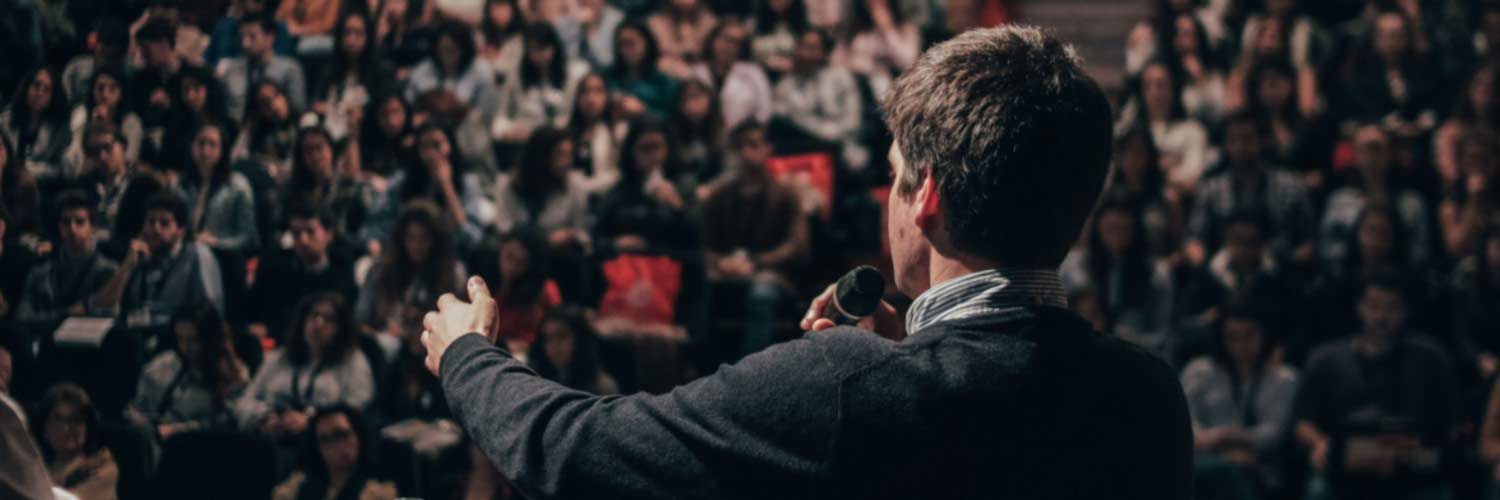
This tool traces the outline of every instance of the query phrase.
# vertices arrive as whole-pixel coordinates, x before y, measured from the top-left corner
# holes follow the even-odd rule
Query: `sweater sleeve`
[[[456,417],[490,459],[527,497],[537,499],[606,496],[618,498],[722,498],[732,492],[777,490],[773,497],[804,494],[831,475],[830,455],[838,423],[841,374],[836,365],[848,357],[830,353],[829,345],[840,342],[835,336],[814,334],[819,340],[800,339],[784,343],[720,369],[715,374],[661,395],[597,396],[567,388],[543,378],[476,333],[456,340],[442,357],[442,385]]]

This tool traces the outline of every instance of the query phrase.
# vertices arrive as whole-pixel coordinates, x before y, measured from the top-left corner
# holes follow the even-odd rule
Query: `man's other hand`
[[[420,338],[427,350],[426,365],[435,376],[440,376],[440,363],[447,348],[456,340],[464,335],[477,334],[491,337],[496,326],[496,304],[483,280],[478,277],[471,277],[468,282],[468,291],[471,302],[465,303],[450,293],[441,296],[437,304],[438,310],[427,313],[423,319],[424,330]]]

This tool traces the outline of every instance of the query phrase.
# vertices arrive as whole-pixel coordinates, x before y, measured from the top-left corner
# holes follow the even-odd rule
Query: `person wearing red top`
[[[556,282],[546,277],[545,246],[539,234],[533,230],[522,228],[508,233],[500,239],[488,266],[480,266],[488,271],[486,278],[497,284],[495,297],[499,305],[497,321],[497,338],[490,339],[497,343],[503,341],[512,352],[524,353],[535,340],[544,315],[563,302]]]

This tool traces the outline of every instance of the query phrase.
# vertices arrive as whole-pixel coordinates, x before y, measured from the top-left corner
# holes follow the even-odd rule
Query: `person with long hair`
[[[1307,91],[1316,94],[1316,85],[1309,88],[1299,81],[1303,76],[1283,57],[1257,60],[1247,71],[1238,89],[1231,83],[1231,94],[1240,94],[1244,109],[1258,117],[1268,128],[1266,153],[1273,162],[1297,168],[1303,172],[1311,188],[1317,188],[1323,185],[1328,155],[1334,140],[1331,122],[1320,107],[1309,114],[1306,110]],[[1321,101],[1321,97],[1313,95],[1312,99]]]
[[[239,120],[231,120],[226,111],[224,89],[208,69],[186,66],[176,74],[168,85],[173,100],[167,117],[160,141],[146,140],[140,159],[160,170],[178,170],[191,163],[192,143],[197,131],[203,124],[211,122],[222,124],[228,138],[238,137]]]
[[[497,79],[504,79],[506,84],[515,77],[517,69],[521,63],[524,52],[522,32],[526,25],[523,14],[517,0],[485,0],[480,23],[477,31],[478,39],[478,57],[487,63]]]
[[[178,188],[191,204],[190,226],[199,242],[216,249],[231,250],[247,254],[259,247],[260,239],[256,218],[255,199],[249,181],[241,174],[231,169],[225,148],[227,137],[223,129],[215,123],[206,123],[196,131],[191,152],[192,166],[183,171]]]
[[[875,97],[882,97],[893,81],[895,76],[913,65],[921,51],[922,43],[920,27],[906,19],[896,0],[857,0],[847,3],[851,7],[847,15],[847,24],[843,30],[844,36],[832,54],[833,64],[844,66],[866,78]]]
[[[1184,193],[1168,187],[1161,168],[1160,155],[1148,129],[1141,127],[1133,127],[1114,140],[1114,158],[1116,176],[1106,194],[1107,199],[1122,201],[1137,208],[1151,254],[1160,258],[1174,253],[1179,249],[1184,217]]]
[[[30,426],[36,435],[36,442],[41,452],[54,485],[75,495],[82,500],[112,500],[117,498],[116,486],[119,480],[119,469],[110,450],[100,442],[101,417],[87,392],[81,387],[71,382],[63,382],[49,388],[44,395]]]
[[[773,105],[771,84],[764,70],[750,58],[750,49],[745,28],[739,23],[726,22],[719,25],[709,32],[701,61],[691,67],[692,78],[717,89],[718,109],[725,123],[734,124],[750,119],[765,123],[772,119]]]
[[[553,310],[543,319],[537,341],[531,345],[526,361],[540,376],[571,388],[599,395],[617,394],[619,390],[615,380],[604,371],[600,359],[600,339],[583,311],[573,305]]]
[[[562,300],[557,283],[548,277],[549,267],[549,252],[541,234],[529,227],[519,227],[500,237],[492,252],[482,252],[488,259],[479,267],[481,276],[496,286],[494,291],[498,306],[498,318],[495,343],[505,343],[514,353],[525,353],[538,337],[543,316],[561,304]]]
[[[411,117],[412,113],[409,105],[399,93],[389,93],[372,99],[362,114],[363,118],[356,136],[351,139],[357,140],[357,146],[349,149],[350,153],[357,153],[358,171],[363,175],[385,178],[395,174],[402,166],[415,157],[416,143]]]
[[[384,194],[372,206],[363,231],[365,239],[373,241],[384,241],[389,235],[393,224],[408,204],[415,200],[425,200],[437,208],[448,231],[454,232],[459,247],[468,248],[479,240],[486,200],[479,176],[466,170],[450,131],[429,122],[416,131],[416,157],[387,180]]]
[[[216,308],[205,305],[179,310],[172,319],[173,347],[157,356],[142,369],[135,397],[125,411],[127,419],[162,440],[181,433],[217,429],[234,429],[235,423],[232,406],[249,380],[250,374],[246,365],[236,353],[230,328]]]
[[[1356,169],[1351,169],[1349,184],[1334,191],[1327,201],[1323,214],[1320,233],[1322,258],[1331,266],[1340,267],[1351,249],[1346,245],[1366,207],[1376,204],[1391,207],[1399,216],[1397,221],[1402,227],[1407,246],[1403,253],[1414,264],[1424,263],[1432,244],[1429,220],[1430,214],[1421,195],[1415,191],[1402,187],[1396,180],[1389,136],[1379,127],[1367,126],[1359,129],[1353,139]]]
[[[1250,14],[1244,23],[1240,44],[1241,50],[1252,47],[1265,31],[1271,29],[1284,31],[1288,41],[1287,46],[1288,58],[1293,66],[1299,70],[1306,68],[1315,69],[1323,64],[1331,51],[1333,41],[1317,22],[1303,11],[1301,4],[1313,3],[1308,0],[1265,0],[1263,11]]]
[[[252,160],[260,164],[267,174],[279,184],[286,182],[289,172],[297,126],[296,118],[301,110],[293,106],[283,89],[274,82],[264,80],[255,86],[253,108],[243,123],[239,135],[233,143],[230,160]]]
[[[325,128],[315,126],[302,128],[297,134],[296,149],[289,181],[284,192],[282,207],[291,207],[297,204],[328,212],[335,224],[325,229],[345,237],[353,237],[362,226],[369,211],[365,196],[366,186],[349,173],[339,171],[335,156],[336,143],[331,134]]]
[[[619,144],[629,128],[629,122],[621,119],[611,103],[606,81],[600,73],[590,73],[581,78],[575,90],[571,115],[568,121],[566,131],[574,143],[574,169],[583,175],[587,190],[592,193],[605,192],[619,180]]]
[[[1088,289],[1095,290],[1112,317],[1112,333],[1165,356],[1171,347],[1169,335],[1173,301],[1173,291],[1170,268],[1153,257],[1150,251],[1141,214],[1131,205],[1121,202],[1106,202],[1097,209],[1083,248],[1072,250],[1059,269],[1065,290],[1074,291]]]
[[[63,154],[70,141],[67,101],[60,82],[52,70],[44,67],[31,71],[12,95],[12,101],[0,115],[0,130],[15,149],[14,154],[25,162],[26,167],[39,182],[45,183],[62,176],[61,163]]]
[[[355,308],[355,317],[367,333],[383,332],[398,338],[405,330],[408,315],[432,303],[443,293],[456,293],[466,273],[463,264],[456,257],[452,233],[436,207],[424,200],[409,204],[404,208],[375,266],[370,270],[361,290]]]
[[[394,71],[378,52],[374,38],[374,24],[368,14],[358,9],[352,9],[340,15],[334,32],[337,37],[337,44],[331,61],[309,90],[314,103],[312,107],[324,116],[324,123],[334,138],[339,139],[357,133],[363,113],[372,96],[383,94],[387,88],[393,88]]]
[[[1118,115],[1115,131],[1120,132],[1131,127],[1142,126],[1147,127],[1161,154],[1161,165],[1171,187],[1185,194],[1191,193],[1217,156],[1210,145],[1207,130],[1202,123],[1187,113],[1180,95],[1184,77],[1176,73],[1174,66],[1162,60],[1153,60],[1145,65],[1139,77],[1127,83],[1128,95]]]
[[[554,22],[570,60],[580,60],[586,62],[593,70],[598,71],[610,67],[614,61],[614,37],[616,29],[627,17],[621,10],[605,0],[578,0],[576,7]]]
[[[1223,115],[1226,96],[1226,69],[1220,57],[1212,51],[1202,25],[1193,15],[1180,14],[1173,18],[1169,31],[1161,33],[1165,38],[1160,44],[1163,48],[1162,59],[1176,66],[1176,74],[1182,78],[1179,97],[1187,114],[1205,123],[1216,123]]]
[[[1127,75],[1134,77],[1139,75],[1150,61],[1159,57],[1165,49],[1162,45],[1164,40],[1171,40],[1162,34],[1172,32],[1172,23],[1179,16],[1184,14],[1194,17],[1203,27],[1211,47],[1216,48],[1223,44],[1227,35],[1222,13],[1211,7],[1203,0],[1152,0],[1149,17],[1132,26],[1125,45],[1125,68]]]
[[[724,171],[723,165],[725,134],[728,127],[720,112],[720,101],[709,84],[695,79],[683,82],[674,111],[667,125],[670,135],[670,141],[676,145],[676,165],[682,176],[693,178],[697,186],[709,186],[721,177]]]
[[[697,247],[696,227],[690,213],[696,183],[684,182],[674,166],[675,152],[667,127],[659,122],[646,121],[634,123],[626,137],[622,149],[620,181],[599,200],[594,211],[593,235],[601,244],[608,242],[619,251],[662,250],[687,251]]]
[[[22,234],[37,234],[41,229],[41,202],[38,182],[27,167],[24,157],[14,147],[9,135],[0,134],[0,209],[4,209],[9,215],[9,226],[6,231],[13,238]]]
[[[1455,101],[1454,108],[1447,120],[1436,132],[1433,139],[1433,162],[1439,175],[1441,185],[1455,185],[1463,175],[1460,168],[1457,147],[1460,138],[1472,130],[1481,128],[1500,129],[1500,62],[1491,61],[1476,69],[1463,88],[1463,95]]]
[[[271,496],[272,500],[337,499],[382,500],[396,498],[397,490],[393,482],[380,480],[375,477],[373,451],[377,436],[367,427],[359,409],[346,405],[331,405],[317,408],[300,434],[299,465],[285,481],[275,487]]]
[[[568,60],[557,32],[549,23],[531,23],[523,29],[524,55],[518,63],[515,78],[507,82],[501,89],[501,107],[490,126],[491,137],[495,140],[514,144],[524,142],[537,126],[562,126],[571,113],[571,99],[576,93],[577,85],[588,71],[587,63]]]
[[[792,53],[796,44],[797,34],[803,32],[810,26],[807,17],[807,8],[802,0],[764,0],[756,2],[755,14],[750,23],[752,34],[751,42],[753,58],[766,68],[772,77],[777,77],[790,71],[792,67]]]
[[[142,122],[124,99],[125,93],[123,87],[126,81],[122,71],[107,67],[96,69],[89,85],[90,92],[74,107],[70,117],[71,143],[64,153],[64,173],[67,178],[76,178],[84,175],[86,130],[92,123],[108,124],[117,128],[127,139],[126,157],[128,161],[135,161],[139,156],[143,135]]]
[[[679,79],[691,76],[691,65],[696,62],[702,53],[708,33],[720,22],[711,9],[703,0],[673,0],[663,4],[658,11],[647,18],[646,23],[660,50],[659,69],[666,74]]]
[[[1368,33],[1341,68],[1339,86],[1346,110],[1343,114],[1348,118],[1368,122],[1381,122],[1396,139],[1403,141],[1424,138],[1437,124],[1434,106],[1439,96],[1439,86],[1423,52],[1425,43],[1415,22],[1399,9],[1388,7],[1375,13]]]
[[[1266,486],[1261,478],[1279,472],[1281,446],[1292,424],[1293,403],[1298,389],[1298,376],[1295,370],[1279,362],[1274,327],[1255,306],[1235,306],[1227,309],[1211,340],[1212,352],[1195,358],[1184,368],[1181,379],[1193,424],[1194,446],[1198,451],[1194,470],[1200,481],[1213,485],[1212,490],[1226,494],[1220,498],[1262,499]]]
[[[614,33],[614,61],[604,75],[611,90],[618,92],[615,101],[625,116],[634,117],[649,113],[655,116],[667,116],[675,99],[677,88],[676,80],[658,68],[660,56],[658,42],[649,29],[637,20],[626,19]]]
[[[1457,159],[1460,172],[1458,179],[1448,186],[1439,207],[1439,220],[1444,246],[1449,258],[1457,259],[1470,254],[1474,251],[1478,236],[1500,219],[1500,167],[1496,167],[1500,159],[1500,133],[1486,128],[1479,128],[1462,135],[1457,144]]]
[[[303,299],[293,313],[294,320],[282,346],[269,353],[235,405],[235,413],[241,428],[276,438],[293,437],[306,431],[316,408],[342,403],[353,408],[365,408],[374,400],[375,380],[370,362],[357,346],[358,327],[347,304],[340,295],[326,292],[311,295]]]
[[[522,160],[515,171],[499,178],[491,192],[496,204],[495,227],[504,233],[522,226],[532,226],[545,233],[550,244],[555,247],[570,244],[582,244],[588,241],[587,230],[589,226],[588,193],[579,176],[573,173],[573,141],[560,130],[551,127],[537,128],[526,143]]]
[[[493,72],[487,63],[477,57],[477,48],[472,31],[469,27],[457,22],[450,22],[442,25],[434,36],[428,57],[410,71],[407,81],[405,99],[413,102],[420,96],[430,91],[441,89],[450,92],[462,102],[470,103],[485,116],[493,116],[499,105],[499,95]]]

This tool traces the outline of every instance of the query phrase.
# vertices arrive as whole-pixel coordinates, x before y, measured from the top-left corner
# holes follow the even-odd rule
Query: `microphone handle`
[[[830,302],[825,312],[825,317],[833,321],[836,325],[845,326],[854,326],[865,317],[853,316],[845,312],[835,296]]]

